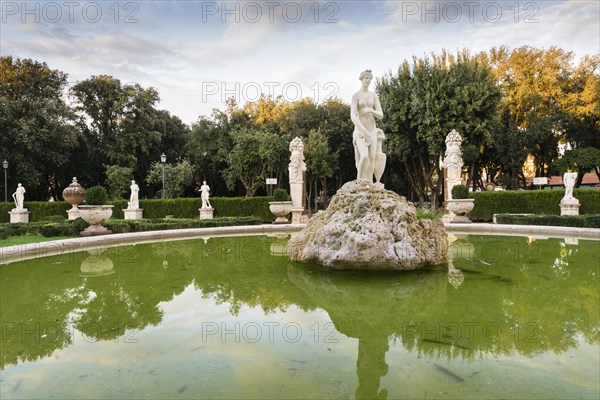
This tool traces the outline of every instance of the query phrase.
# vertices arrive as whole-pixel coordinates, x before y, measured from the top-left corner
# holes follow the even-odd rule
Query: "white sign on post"
[[[548,183],[548,178],[546,177],[534,177],[533,180],[533,184],[536,185],[547,185]]]
[[[266,178],[266,185],[277,185],[277,178]]]

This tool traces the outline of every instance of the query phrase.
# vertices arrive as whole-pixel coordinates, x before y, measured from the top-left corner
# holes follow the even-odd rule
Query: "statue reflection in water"
[[[359,339],[356,369],[359,383],[355,393],[356,399],[387,399],[387,389],[379,390],[381,379],[387,375],[389,369],[385,357],[389,349],[389,338],[402,332],[403,326],[411,317],[420,313],[443,309],[446,299],[446,288],[448,284],[448,275],[443,271],[428,273],[415,273],[403,276],[401,281],[389,274],[376,276],[357,272],[345,272],[344,277],[325,273],[307,273],[304,268],[288,265],[288,276],[289,280],[308,295],[313,302],[327,312],[337,331],[347,336]]]

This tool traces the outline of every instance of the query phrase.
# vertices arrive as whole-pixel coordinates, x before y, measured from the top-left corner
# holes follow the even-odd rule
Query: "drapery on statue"
[[[565,188],[565,194],[563,198],[564,199],[572,199],[574,198],[573,193],[573,189],[576,182],[577,176],[577,172],[566,172],[563,176],[563,181]]]
[[[375,118],[379,119],[383,119],[383,113],[377,93],[369,91],[369,86],[373,78],[371,70],[364,70],[359,77],[362,83],[362,88],[353,95],[351,103],[351,119],[355,126],[353,134],[353,143],[355,151],[355,160],[357,171],[357,179],[363,179],[372,182],[374,176],[377,183],[379,183],[384,171],[386,163],[386,156],[382,150],[382,143],[385,138],[384,132],[376,127]]]
[[[128,204],[128,209],[139,209],[139,187],[136,183],[134,179],[133,181],[132,179],[130,188],[131,192],[130,196],[130,200]]]
[[[12,196],[14,200],[16,208],[16,209],[21,210],[25,209],[24,208],[24,199],[25,189],[20,182],[19,184],[18,182],[18,186],[15,192]]]
[[[200,189],[201,193],[201,196],[202,204],[201,208],[212,208],[211,203],[210,205],[209,198],[210,188],[206,183],[206,181],[203,181],[203,184]]]

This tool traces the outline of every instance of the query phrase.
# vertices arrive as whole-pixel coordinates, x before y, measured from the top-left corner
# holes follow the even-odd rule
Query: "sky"
[[[240,104],[257,100],[261,93],[291,101],[308,97],[319,103],[333,96],[348,102],[360,85],[358,78],[361,71],[371,68],[376,78],[394,72],[404,60],[440,52],[467,49],[474,53],[505,45],[511,48],[526,46],[546,49],[554,45],[573,52],[575,62],[585,55],[600,52],[600,4],[597,0],[543,1],[403,1],[394,0],[300,1],[277,0],[255,1],[83,1],[69,0],[45,1],[0,1],[0,55],[18,58],[31,58],[68,74],[70,86],[94,75],[110,75],[121,80],[122,84],[133,83],[157,89],[161,98],[158,108],[167,110],[187,123],[192,123],[202,116],[210,116],[213,108],[224,109],[227,97],[235,97]]]

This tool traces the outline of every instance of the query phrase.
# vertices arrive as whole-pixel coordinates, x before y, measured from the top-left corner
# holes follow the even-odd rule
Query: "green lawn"
[[[23,244],[43,242],[54,240],[67,239],[71,237],[45,237],[40,234],[35,235],[12,236],[7,239],[0,240],[0,247],[4,247]]]

